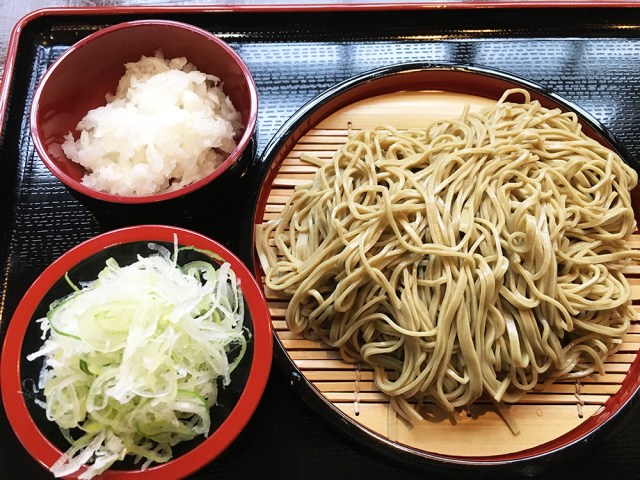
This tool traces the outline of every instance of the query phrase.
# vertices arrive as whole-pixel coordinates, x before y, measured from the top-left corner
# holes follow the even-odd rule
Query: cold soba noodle
[[[307,158],[319,166],[312,183],[298,188],[277,219],[258,226],[257,245],[267,287],[291,297],[285,316],[288,329],[337,347],[346,361],[370,364],[377,388],[389,395],[396,412],[411,421],[420,421],[419,404],[432,401],[449,410],[468,405],[485,395],[497,402],[513,402],[542,382],[603,372],[603,360],[618,348],[631,320],[630,289],[621,270],[637,255],[625,243],[636,227],[629,192],[636,184],[637,176],[616,154],[583,134],[575,114],[545,109],[520,89],[507,91],[496,105],[474,114],[466,110],[460,119],[437,122],[426,128],[404,131],[386,127],[354,133],[330,161]],[[525,96],[523,103],[511,103],[508,98]]]

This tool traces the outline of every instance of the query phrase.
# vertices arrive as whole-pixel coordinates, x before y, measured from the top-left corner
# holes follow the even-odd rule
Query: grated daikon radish
[[[87,172],[82,180],[83,184],[95,190],[123,196],[147,196],[179,189],[205,177],[221,164],[236,147],[236,137],[242,129],[240,114],[223,91],[219,78],[199,71],[183,57],[166,60],[159,50],[154,57],[142,56],[139,61],[126,64],[126,74],[120,79],[115,96],[107,95],[107,105],[89,111],[78,124],[79,137],[76,141],[70,131],[61,147],[68,158],[84,167]]]

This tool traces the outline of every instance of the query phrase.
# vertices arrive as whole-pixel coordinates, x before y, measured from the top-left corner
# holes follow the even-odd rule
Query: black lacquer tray
[[[175,8],[134,8],[43,10],[24,19],[13,34],[5,73],[2,134],[0,143],[0,260],[3,269],[0,287],[0,334],[3,338],[11,315],[26,288],[48,264],[71,247],[100,232],[136,223],[165,223],[193,229],[224,243],[248,265],[253,265],[253,212],[261,180],[267,168],[260,155],[288,118],[310,99],[345,79],[379,67],[409,61],[478,65],[510,73],[534,81],[581,107],[607,127],[637,160],[640,156],[640,39],[640,9],[633,4],[612,6],[579,4],[527,7],[451,4],[449,8],[406,6],[297,7]],[[259,91],[259,121],[254,146],[256,157],[245,156],[242,167],[225,178],[225,184],[192,197],[155,208],[122,209],[82,203],[57,181],[39,160],[29,136],[28,114],[33,90],[46,69],[70,44],[102,27],[123,21],[146,18],[166,18],[196,24],[222,37],[242,56],[254,75]],[[299,396],[279,369],[274,370],[255,417],[229,450],[197,474],[193,478],[240,479],[283,478],[461,478],[474,476],[473,470],[446,472],[433,465],[420,465],[388,455],[381,446],[351,438],[340,426],[327,421]],[[551,468],[543,464],[518,473],[508,473],[509,478],[539,473],[540,478],[640,478],[640,464],[636,446],[640,438],[640,418],[633,414],[626,426],[592,448],[577,449]],[[49,474],[32,460],[13,435],[3,411],[0,417],[0,478],[50,478]]]

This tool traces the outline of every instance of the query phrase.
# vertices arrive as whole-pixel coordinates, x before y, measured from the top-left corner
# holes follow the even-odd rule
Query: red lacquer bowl
[[[264,298],[255,280],[244,264],[231,252],[216,242],[193,231],[168,226],[149,225],[119,229],[95,237],[73,248],[54,261],[36,280],[28,290],[19,304],[9,324],[2,352],[0,374],[2,398],[10,424],[22,444],[39,463],[47,469],[57,461],[69,445],[62,437],[56,424],[46,419],[44,409],[36,403],[44,399],[35,389],[42,364],[40,360],[27,361],[26,356],[38,350],[43,343],[40,327],[36,320],[45,315],[52,301],[71,292],[64,277],[66,273],[77,282],[94,280],[107,259],[113,256],[120,265],[130,264],[140,255],[149,255],[149,242],[160,243],[173,252],[174,234],[179,245],[213,252],[230,264],[238,279],[245,298],[245,327],[251,334],[246,354],[233,372],[230,385],[219,390],[218,404],[211,409],[211,430],[207,438],[203,436],[177,445],[174,449],[174,458],[167,463],[154,465],[143,471],[129,459],[113,465],[102,477],[122,479],[128,478],[145,479],[180,478],[192,474],[222,453],[242,431],[253,414],[262,396],[269,374],[272,355],[272,339],[270,317]],[[184,261],[203,260],[216,264],[210,257],[191,249],[186,255],[202,256]]]
[[[197,190],[210,183],[224,172],[233,168],[249,145],[256,128],[258,105],[256,86],[248,67],[236,52],[222,40],[207,31],[185,23],[157,20],[143,20],[121,23],[102,29],[77,42],[52,64],[40,82],[34,94],[31,112],[31,133],[37,152],[48,169],[66,186],[84,195],[103,201],[130,204],[155,202],[178,197]],[[185,57],[201,71],[219,77],[225,92],[241,115],[244,128],[234,150],[221,165],[206,177],[178,190],[147,196],[120,196],[94,190],[80,183],[86,170],[65,156],[60,146],[70,131],[78,138],[76,126],[89,110],[105,105],[105,94],[115,92],[119,79],[125,74],[125,63],[138,61],[142,55],[153,56],[159,48],[163,51],[165,58]]]

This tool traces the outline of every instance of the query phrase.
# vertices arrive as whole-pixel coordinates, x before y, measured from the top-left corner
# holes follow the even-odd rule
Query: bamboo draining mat
[[[631,285],[635,312],[639,315],[625,337],[621,349],[607,360],[604,375],[595,375],[576,382],[559,382],[539,392],[527,394],[517,403],[507,407],[508,415],[514,419],[520,431],[516,436],[512,433],[493,405],[478,403],[451,416],[434,406],[427,406],[421,411],[428,419],[412,427],[389,414],[388,398],[377,390],[373,383],[371,370],[342,361],[338,352],[321,342],[308,340],[287,330],[284,319],[287,301],[277,293],[265,288],[275,333],[292,361],[317,391],[348,416],[374,432],[393,441],[430,453],[461,456],[483,456],[507,454],[530,448],[555,439],[568,432],[602,409],[606,401],[618,391],[640,347],[640,265],[631,265],[626,272]],[[491,102],[483,98],[436,92],[404,92],[370,99],[350,105],[327,118],[306,134],[289,153],[281,165],[271,187],[263,217],[264,222],[277,215],[297,185],[310,182],[316,168],[299,159],[303,151],[328,160],[346,140],[349,127],[355,130],[389,124],[401,129],[424,125],[435,119],[459,115],[467,102],[474,110]],[[640,235],[634,235],[631,240],[632,249],[640,249]]]

